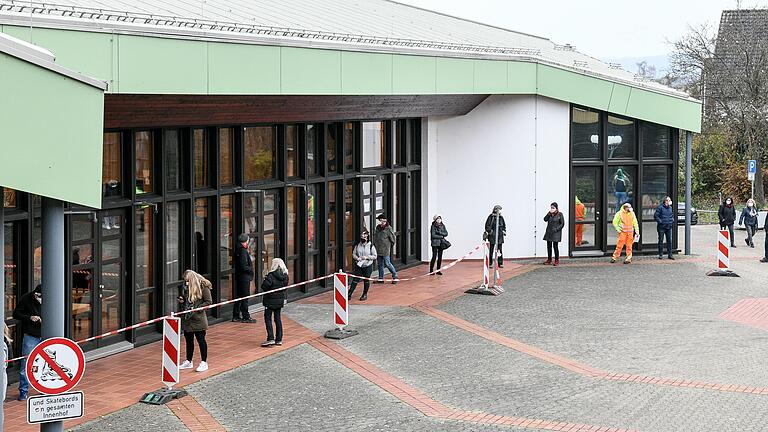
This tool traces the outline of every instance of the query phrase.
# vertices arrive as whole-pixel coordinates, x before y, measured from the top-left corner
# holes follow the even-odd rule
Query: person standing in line
[[[253,262],[248,251],[248,242],[249,238],[247,234],[243,233],[238,236],[238,243],[235,247],[235,294],[238,298],[250,295],[250,285],[254,278]],[[255,322],[251,317],[248,310],[248,299],[236,301],[234,304],[232,322],[254,323]]]
[[[274,345],[281,346],[283,338],[283,330],[281,316],[281,310],[285,303],[287,298],[285,290],[274,291],[287,286],[288,286],[289,277],[287,268],[283,260],[279,258],[273,258],[269,271],[264,278],[261,285],[262,291],[267,293],[262,297],[262,301],[264,308],[264,318],[267,336],[267,340],[260,345],[263,347],[269,347]],[[274,330],[272,324],[273,318],[275,327]]]
[[[35,346],[41,342],[41,326],[42,320],[41,315],[42,289],[41,285],[37,285],[33,291],[22,296],[12,314],[13,318],[20,321],[23,335],[21,355],[27,357]],[[26,373],[26,358],[21,360],[18,401],[25,401],[28,396],[29,382]]]
[[[388,222],[384,214],[377,215],[378,222],[374,232],[374,236],[373,243],[377,251],[378,277],[377,283],[384,283],[384,266],[386,265],[392,277],[392,284],[396,284],[398,279],[396,270],[391,261],[391,251],[393,250],[396,238],[392,226]]]
[[[739,221],[740,226],[743,223],[746,229],[747,235],[745,241],[748,246],[754,248],[753,237],[757,230],[758,224],[758,211],[754,199],[748,199],[746,207],[742,211]]]
[[[615,263],[617,259],[621,256],[622,248],[626,246],[626,258],[623,264],[630,264],[632,260],[632,249],[635,236],[639,231],[638,221],[630,203],[624,203],[619,211],[615,215],[613,219],[613,225],[618,234],[617,245],[610,262]]]
[[[657,224],[658,242],[658,259],[663,259],[663,253],[664,239],[666,236],[667,250],[667,256],[669,260],[674,260],[672,248],[672,231],[675,221],[675,217],[672,208],[672,201],[669,196],[665,196],[662,202],[657,208],[654,214],[654,218]]]
[[[194,353],[194,343],[196,339],[200,349],[201,361],[196,371],[203,372],[208,370],[206,332],[208,328],[207,314],[205,310],[189,312],[182,315],[182,329],[186,343],[186,360],[180,365],[178,369],[192,369],[194,365],[192,361]],[[178,299],[182,311],[204,307],[212,304],[211,282],[193,270],[186,270],[183,275],[184,285],[184,292]]]
[[[492,262],[495,248],[498,250],[498,267],[503,269],[503,254],[502,247],[506,233],[506,225],[503,216],[501,215],[502,207],[501,205],[495,205],[491,214],[486,218],[483,240],[490,242],[489,255],[489,262]]]
[[[759,261],[764,263],[768,263],[768,215],[767,213],[764,222],[764,229],[766,233],[766,235],[764,247],[764,257]]]
[[[734,227],[733,228],[736,218],[736,211],[731,197],[728,197],[723,204],[721,204],[718,210],[718,216],[720,228],[729,230],[731,247],[735,248]]]
[[[364,230],[360,235],[360,241],[353,249],[352,256],[354,263],[353,275],[351,278],[350,287],[348,294],[348,299],[351,299],[354,291],[361,278],[353,277],[358,276],[367,278],[363,280],[364,286],[364,290],[359,300],[363,301],[367,300],[367,294],[370,287],[370,279],[373,269],[372,265],[377,259],[377,251],[375,247],[369,240],[369,232]]]
[[[561,212],[559,212],[558,204],[554,202],[551,204],[549,212],[544,216],[544,221],[548,223],[543,238],[547,244],[547,260],[542,264],[546,265],[553,264],[553,266],[559,266],[559,243],[562,238],[562,230],[565,224],[564,218]],[[554,248],[554,263],[552,260],[552,252]]]
[[[430,238],[432,251],[432,255],[430,263],[430,274],[433,273],[435,267],[435,263],[437,263],[437,275],[443,275],[440,270],[442,262],[442,256],[444,248],[444,242],[447,242],[446,238],[448,234],[446,227],[443,223],[441,215],[437,214],[433,216],[433,222],[430,227]]]

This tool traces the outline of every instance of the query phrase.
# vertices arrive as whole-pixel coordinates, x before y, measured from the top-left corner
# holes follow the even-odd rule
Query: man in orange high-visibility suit
[[[611,259],[611,263],[615,263],[620,256],[623,247],[626,246],[626,257],[624,264],[631,264],[632,256],[632,249],[634,241],[635,233],[639,233],[639,228],[637,219],[630,203],[624,203],[621,210],[616,213],[613,220],[613,225],[618,234],[617,245],[615,250]]]
[[[575,246],[581,246],[583,241],[583,237],[584,225],[577,222],[581,221],[585,221],[586,208],[584,204],[580,201],[578,197],[575,197],[575,220],[577,223],[575,225]]]

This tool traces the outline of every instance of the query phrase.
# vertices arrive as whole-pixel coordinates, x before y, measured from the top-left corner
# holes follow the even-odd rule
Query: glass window
[[[165,190],[172,191],[176,191],[183,188],[183,167],[181,147],[178,130],[171,129],[165,131],[163,135],[164,139],[165,176],[167,184]]]
[[[320,200],[319,191],[320,187],[315,184],[307,186],[307,243],[309,251],[315,251],[320,249],[318,231],[322,226],[319,220],[320,213],[319,208]]]
[[[195,215],[194,219],[195,237],[195,269],[199,274],[206,275],[211,272],[211,260],[209,244],[210,236],[210,229],[211,221],[209,217],[208,198],[199,198],[195,200]]]
[[[135,186],[137,194],[150,193],[154,191],[153,178],[153,161],[154,149],[153,136],[150,131],[141,131],[135,133],[136,167],[136,184]]]
[[[4,208],[16,208],[18,204],[17,203],[17,194],[15,190],[7,188],[4,188]]]
[[[344,223],[345,269],[351,269],[352,249],[357,238],[354,231],[353,222],[354,203],[353,180],[347,180],[345,185],[344,194]]]
[[[328,182],[328,197],[327,201],[328,205],[328,240],[327,244],[329,247],[333,247],[337,246],[337,234],[338,236],[337,227],[337,189],[339,182],[337,181]]]
[[[339,135],[339,130],[340,124],[335,123],[327,125],[326,131],[326,139],[325,137],[328,172],[330,174],[339,172],[339,167],[337,161],[337,154]]]
[[[153,267],[154,262],[153,253],[154,223],[154,212],[151,206],[143,206],[136,209],[135,217],[136,241],[136,290],[143,290],[151,288],[155,286],[154,280]]]
[[[600,117],[599,113],[575,107],[573,107],[572,112],[571,137],[572,145],[572,159],[600,159],[601,155],[600,130]]]
[[[17,261],[17,250],[14,243],[14,224],[10,223],[4,223],[4,279],[5,307],[5,318],[11,317],[17,303],[18,272]]]
[[[354,124],[353,122],[348,122],[344,124],[344,134],[343,138],[344,144],[344,155],[345,167],[347,171],[354,170],[354,162],[353,151],[355,143]]]
[[[275,158],[276,154],[275,133],[275,127],[271,126],[265,127],[246,127],[244,133],[245,163],[245,179],[247,182],[270,179],[275,177]]]
[[[234,133],[232,128],[223,128],[218,130],[219,142],[219,156],[220,164],[219,181],[222,186],[228,186],[234,184],[233,171],[234,137]]]
[[[637,203],[635,202],[634,189],[636,178],[636,167],[632,166],[613,166],[608,168],[607,207],[608,213],[605,218],[607,226],[608,245],[615,245],[617,238],[615,229],[611,226],[614,216],[620,209],[624,203],[630,203],[637,213]]]
[[[297,177],[299,173],[298,164],[298,127],[294,125],[287,125],[285,128],[285,142],[287,157],[286,176],[290,178]]]
[[[305,137],[305,141],[307,156],[307,176],[316,176],[321,174],[320,164],[322,160],[322,153],[319,148],[319,130],[321,127],[317,125],[306,125]]]
[[[166,274],[168,282],[181,280],[183,269],[183,263],[185,240],[185,233],[183,229],[184,222],[182,205],[178,202],[171,202],[167,204],[166,219]]]
[[[222,276],[226,283],[222,283],[220,287],[221,300],[228,300],[232,298],[232,288],[231,273],[233,269],[232,262],[232,256],[234,247],[233,228],[233,195],[222,195],[220,205],[220,238],[219,242],[220,264],[220,269],[222,273],[226,273],[228,276]]]
[[[202,188],[210,186],[209,163],[209,149],[208,136],[205,129],[194,129],[193,132],[194,158],[194,168],[195,188]]]
[[[104,197],[116,197],[122,195],[121,148],[122,135],[120,132],[104,133],[103,148],[103,159],[102,180]]]
[[[643,148],[643,158],[671,158],[670,132],[670,128],[665,126],[646,122],[641,122],[641,133]]]
[[[384,166],[385,162],[385,122],[362,122],[362,146],[363,168]]]
[[[288,256],[292,256],[298,254],[297,225],[298,203],[298,195],[297,188],[293,187],[289,187],[287,191],[287,250]]]
[[[406,143],[405,134],[407,130],[407,120],[397,120],[392,123],[394,142],[393,141],[394,164],[397,166],[402,166],[406,164],[405,151]]]
[[[36,285],[41,283],[42,276],[41,269],[42,245],[41,236],[41,216],[36,216],[33,221],[33,228],[32,232],[33,240],[33,283],[32,287],[35,287]],[[38,207],[37,211],[40,211]]]
[[[670,167],[663,165],[661,166],[644,166],[642,174],[642,220],[654,220],[654,214],[657,207],[661,204],[664,197],[670,195],[670,178],[669,173]]]
[[[419,164],[421,159],[421,125],[420,120],[416,119],[408,120],[407,144],[410,148],[410,164]]]
[[[634,121],[609,115],[607,129],[608,159],[632,159],[636,157],[636,153]]]

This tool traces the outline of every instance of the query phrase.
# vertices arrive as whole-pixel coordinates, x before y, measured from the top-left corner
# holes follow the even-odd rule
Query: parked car
[[[678,202],[677,206],[678,206],[677,216],[678,218],[678,224],[685,224],[685,202]],[[694,225],[698,224],[698,215],[697,210],[693,207],[691,207],[691,224]]]
[[[768,211],[759,211],[758,214],[758,229],[762,230],[764,227],[765,218]],[[739,229],[745,229],[745,226],[743,224],[739,224],[739,220],[741,213],[741,209],[737,209],[737,218],[735,224],[734,223],[734,228]]]

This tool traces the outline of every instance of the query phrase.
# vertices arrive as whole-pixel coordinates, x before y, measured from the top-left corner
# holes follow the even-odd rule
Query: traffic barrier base
[[[505,292],[504,287],[503,289],[497,258],[498,250],[496,247],[495,249],[493,261],[493,281],[491,284],[489,264],[489,246],[488,242],[484,242],[483,275],[483,282],[479,287],[469,289],[464,293],[497,296]]]
[[[331,339],[343,339],[360,334],[355,330],[351,330],[346,328],[349,321],[348,285],[349,279],[349,275],[340,270],[333,275],[334,287],[334,323],[337,327],[326,332],[324,336]]]
[[[718,236],[717,255],[717,268],[708,272],[706,276],[741,277],[730,269],[730,232],[727,230],[719,230]]]
[[[182,389],[174,389],[162,388],[152,392],[146,393],[141,397],[140,402],[153,405],[160,405],[165,404],[169,402],[174,399],[178,399],[187,395],[186,391]]]

